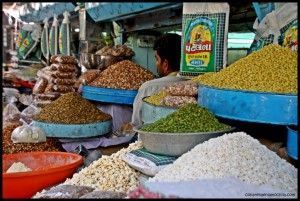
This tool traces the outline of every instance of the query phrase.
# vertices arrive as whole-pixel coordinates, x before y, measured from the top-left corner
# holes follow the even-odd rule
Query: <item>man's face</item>
[[[159,75],[162,76],[164,75],[163,68],[163,63],[160,56],[157,54],[157,51],[155,51],[155,55],[156,63],[157,70]]]

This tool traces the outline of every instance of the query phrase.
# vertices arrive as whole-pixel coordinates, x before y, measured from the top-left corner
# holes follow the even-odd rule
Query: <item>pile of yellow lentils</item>
[[[254,52],[216,73],[207,73],[193,78],[194,82],[201,84],[218,88],[263,92],[268,92],[282,94],[298,94],[297,77],[297,53],[287,48],[272,44],[267,46],[266,46],[258,51]]]

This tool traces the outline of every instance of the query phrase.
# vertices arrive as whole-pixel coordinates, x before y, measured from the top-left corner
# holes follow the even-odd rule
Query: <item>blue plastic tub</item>
[[[108,133],[111,132],[112,128],[112,124],[111,120],[108,121],[100,122],[85,124],[62,124],[50,123],[38,121],[33,121],[33,125],[38,127],[42,129],[45,133],[47,137],[71,138],[83,138],[97,136],[103,135]]]
[[[252,122],[272,124],[279,125],[297,125],[298,121],[297,108],[297,95],[288,95],[268,93],[233,90],[221,89],[200,85],[198,89],[198,104],[209,109],[217,116],[230,119]]]
[[[160,106],[156,106],[151,104],[144,101],[143,100],[142,107],[142,117],[141,117],[144,124],[149,124],[154,122],[176,111],[178,109],[176,108],[166,107]]]
[[[132,105],[137,94],[138,90],[125,90],[121,89],[103,88],[90,86],[84,85],[82,89],[82,96],[87,99],[97,101],[109,103],[114,103],[121,104]]]
[[[254,2],[252,3],[256,14],[258,18],[259,22],[261,22],[266,15],[274,10],[275,10],[275,4],[273,2],[269,3],[260,3],[256,2],[254,3]]]
[[[290,157],[296,160],[298,160],[298,131],[291,128],[292,127],[287,127],[287,152]]]

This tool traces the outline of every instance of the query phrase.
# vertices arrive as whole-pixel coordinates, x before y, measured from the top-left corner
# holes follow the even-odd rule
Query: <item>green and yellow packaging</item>
[[[228,32],[229,10],[229,5],[226,3],[183,3],[183,29],[182,48],[180,72],[181,75],[196,75],[200,73],[211,72],[216,72],[226,66],[227,54],[227,38]]]

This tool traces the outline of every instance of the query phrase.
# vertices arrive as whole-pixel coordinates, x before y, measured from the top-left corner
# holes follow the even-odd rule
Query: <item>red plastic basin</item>
[[[2,174],[3,198],[30,198],[38,192],[46,188],[62,182],[67,178],[72,176],[78,167],[83,163],[83,159],[80,155],[71,153],[63,152],[26,152],[28,153],[6,154],[2,154],[2,169],[3,173]],[[29,172],[5,173],[8,169],[14,162],[21,162],[31,169],[33,170]]]

